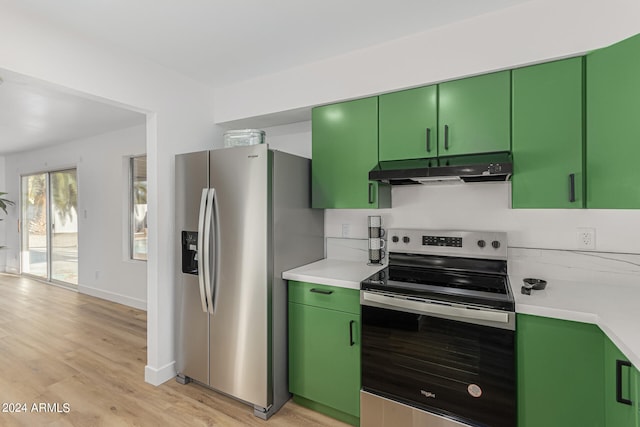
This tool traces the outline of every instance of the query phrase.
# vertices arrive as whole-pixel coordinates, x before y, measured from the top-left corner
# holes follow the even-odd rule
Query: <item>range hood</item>
[[[429,159],[417,159],[386,161],[379,162],[377,166],[369,172],[369,179],[395,185],[420,184],[432,182],[453,181],[473,182],[504,181],[510,179],[513,169],[511,152],[495,152],[491,153],[440,157]]]

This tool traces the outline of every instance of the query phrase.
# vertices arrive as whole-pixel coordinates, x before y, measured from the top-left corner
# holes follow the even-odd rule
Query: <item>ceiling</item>
[[[49,84],[6,71],[0,70],[0,77],[4,82],[0,84],[0,156],[22,151],[26,151],[92,136],[111,131],[145,123],[146,119],[145,115],[71,93]]]
[[[184,74],[213,87],[223,86],[364,48],[518,4],[529,0],[292,0],[56,0],[3,0],[5,4],[58,26],[88,40],[135,54]],[[0,73],[5,82],[0,88],[0,154],[21,147],[27,148],[84,136],[87,132],[102,133],[110,126],[120,126],[135,117],[112,106],[106,106],[69,93],[61,94],[32,82],[20,85]],[[104,122],[98,117],[109,117]],[[5,112],[12,116],[5,119]]]

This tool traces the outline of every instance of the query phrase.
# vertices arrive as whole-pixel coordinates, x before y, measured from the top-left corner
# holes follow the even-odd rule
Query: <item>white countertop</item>
[[[635,366],[640,370],[640,255],[586,253],[573,251],[546,251],[521,249],[512,251],[510,256],[509,279],[514,296],[517,313],[528,314],[594,324],[598,326]],[[284,272],[283,279],[309,282],[355,289],[359,289],[361,281],[385,267],[384,265],[370,266],[364,261],[353,260],[341,253],[342,259],[328,258]],[[544,279],[549,283],[543,291],[532,290],[531,295],[521,294],[522,280],[525,276]],[[348,242],[336,240],[338,246],[344,249]]]
[[[361,261],[356,261],[333,259],[324,259],[313,263],[283,272],[282,278],[289,280],[294,280],[328,285],[360,290],[360,282],[385,267],[384,265],[370,266]]]
[[[510,276],[510,281],[515,300],[517,313],[529,314],[547,317],[596,324],[607,336],[629,359],[640,370],[640,286],[618,285],[614,283],[592,284],[585,282],[549,279],[545,290],[532,290],[530,295],[521,294],[522,277]]]

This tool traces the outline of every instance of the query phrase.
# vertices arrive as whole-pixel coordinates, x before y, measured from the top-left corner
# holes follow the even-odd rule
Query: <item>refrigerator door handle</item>
[[[207,258],[204,242],[204,226],[207,207],[207,201],[208,189],[203,189],[201,199],[198,220],[198,236],[197,240],[198,262],[198,280],[201,303],[203,312],[207,312],[207,302],[205,292],[204,262]]]
[[[207,208],[204,221],[204,246],[206,249],[206,257],[202,262],[204,269],[204,282],[205,294],[208,310],[204,310],[212,314],[213,312],[212,277],[211,270],[211,262],[214,254],[210,254],[209,250],[211,247],[211,233],[214,205],[215,193],[215,189],[209,188],[207,196]]]
[[[211,223],[213,228],[212,238],[213,236],[213,252],[209,258],[210,272],[211,280],[210,285],[207,290],[210,291],[210,295],[209,299],[210,303],[209,308],[209,313],[214,314],[217,304],[217,294],[219,278],[219,261],[220,257],[219,244],[219,233],[220,229],[219,224],[219,217],[218,202],[216,190],[212,188],[210,191],[211,195],[211,203],[212,219]]]

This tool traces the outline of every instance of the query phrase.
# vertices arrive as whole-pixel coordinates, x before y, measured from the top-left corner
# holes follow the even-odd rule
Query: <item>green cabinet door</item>
[[[517,340],[518,402],[518,427],[602,427],[604,423],[604,359],[603,334],[596,325],[518,314],[516,328]]]
[[[502,151],[509,151],[511,147],[511,124],[510,70],[494,73],[439,84],[438,152],[439,156]]]
[[[638,399],[640,399],[640,372],[637,368],[634,371],[634,383],[636,400],[635,403],[635,409],[636,427],[640,427],[640,402],[638,402]]]
[[[359,416],[360,364],[360,314],[351,313],[297,303],[289,301],[289,390],[294,396],[303,398],[299,403],[349,423],[356,424]]]
[[[379,157],[381,161],[437,157],[437,85],[429,86],[382,95],[379,98]]]
[[[634,369],[633,376],[635,395],[636,399],[634,403],[635,403],[635,422],[636,427],[640,427],[640,402],[637,401],[640,399],[640,372],[638,369]]]
[[[605,411],[606,427],[636,427],[638,412],[638,401],[636,380],[637,372],[634,367],[625,365],[630,364],[628,360],[620,350],[605,336],[604,350],[605,362]],[[616,399],[619,391],[621,400],[628,400],[630,404],[621,403]],[[620,373],[620,383],[618,383],[617,373]]]
[[[512,207],[517,208],[580,208],[584,207],[583,184],[583,58],[574,58],[512,70],[512,122],[513,130],[512,149],[514,165],[514,172],[512,178]]]
[[[390,207],[390,187],[368,179],[368,173],[378,163],[378,97],[373,97],[313,108],[312,113],[312,208],[367,208]]]
[[[586,56],[586,109],[587,137],[586,165],[587,179],[587,208],[640,208],[640,170],[637,166],[637,161],[640,157],[640,128],[638,121],[640,114],[640,34],[612,46],[592,52]]]

